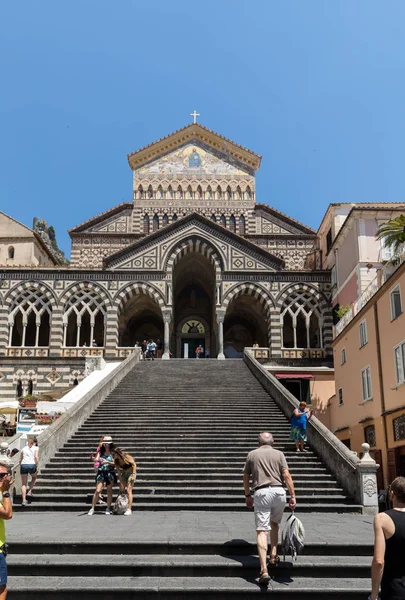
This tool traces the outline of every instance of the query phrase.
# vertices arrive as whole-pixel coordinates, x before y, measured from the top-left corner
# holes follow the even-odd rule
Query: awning
[[[313,375],[312,374],[304,373],[278,373],[274,376],[278,379],[313,379]]]

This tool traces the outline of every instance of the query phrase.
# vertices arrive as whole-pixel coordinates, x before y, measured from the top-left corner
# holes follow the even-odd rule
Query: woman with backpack
[[[117,482],[117,479],[114,466],[113,452],[114,446],[111,436],[106,435],[103,439],[101,446],[95,458],[95,465],[97,465],[96,482],[96,490],[95,490],[92,502],[92,506],[88,513],[90,516],[94,514],[95,507],[99,499],[100,494],[104,486],[106,486],[107,492],[107,507],[105,513],[107,515],[111,515],[112,491],[113,484]]]
[[[114,448],[112,452],[114,460],[114,464],[117,470],[120,487],[120,492],[128,494],[128,507],[124,514],[126,516],[130,516],[132,513],[133,491],[133,487],[136,477],[136,464],[133,457],[119,448]]]
[[[313,415],[313,411],[307,412],[307,405],[305,401],[299,402],[299,407],[294,410],[291,421],[291,432],[290,439],[295,442],[297,452],[307,452],[304,448],[305,443],[307,440],[306,431],[307,425],[307,421],[309,421]]]

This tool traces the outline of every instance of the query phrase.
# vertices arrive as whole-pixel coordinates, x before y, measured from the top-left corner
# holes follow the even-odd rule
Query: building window
[[[322,348],[322,329],[323,323],[322,314],[317,299],[309,292],[302,290],[298,290],[291,293],[289,297],[284,302],[281,313],[282,341],[282,347],[285,348],[313,349]]]
[[[343,390],[341,387],[338,391],[338,405],[340,406],[344,404],[343,397]]]
[[[351,441],[349,437],[348,439],[344,439],[340,440],[350,451],[351,449]]]
[[[402,305],[400,287],[399,285],[392,290],[390,294],[391,314],[391,319],[394,320],[402,314]]]
[[[365,367],[361,372],[362,386],[362,395],[363,401],[371,400],[372,396],[371,375],[371,370],[370,366]]]
[[[150,223],[149,216],[146,214],[143,219],[143,233],[147,235],[150,231]]]
[[[371,446],[369,447],[374,447],[378,444],[376,444],[376,438],[375,427],[374,425],[370,425],[364,428],[364,434],[365,442],[369,444]]]
[[[159,230],[159,217],[156,213],[153,218],[153,232],[154,232]]]
[[[396,376],[396,380],[398,385],[405,382],[405,341],[394,348],[394,349]]]
[[[50,333],[50,328],[52,313],[52,307],[50,299],[46,294],[35,288],[30,288],[20,293],[15,300],[12,305],[8,319],[9,329],[9,346],[18,347],[45,347],[49,345]]]
[[[239,218],[239,235],[245,235],[245,218],[242,214]]]
[[[341,351],[341,365],[342,365],[346,363],[346,351],[344,347]]]
[[[399,417],[393,420],[394,441],[400,441],[405,440],[405,414],[404,414]]]
[[[368,343],[367,328],[367,326],[366,321],[362,321],[359,325],[360,344],[360,348],[361,348]]]
[[[332,246],[332,228],[330,228],[326,236],[326,250],[327,254],[329,253]]]
[[[8,249],[8,258],[10,259],[14,259],[15,254],[15,250],[13,246],[10,246]]]
[[[162,220],[162,225],[164,226],[168,225],[169,221],[168,215],[166,214],[164,214]]]
[[[176,222],[178,217],[177,216],[175,213],[172,218],[172,222]]]
[[[220,217],[220,225],[224,227],[226,227],[226,219],[225,215],[222,214]]]
[[[230,231],[235,233],[236,231],[236,221],[234,215],[231,215],[230,219],[229,217],[229,227]]]
[[[89,347],[93,346],[104,347],[106,315],[106,309],[104,301],[95,290],[88,289],[88,290],[83,289],[72,295],[66,303],[63,317],[64,331],[64,347],[80,347],[84,346]]]

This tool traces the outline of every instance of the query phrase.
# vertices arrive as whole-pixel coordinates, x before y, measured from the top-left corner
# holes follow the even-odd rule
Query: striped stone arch
[[[283,289],[279,294],[276,299],[276,305],[281,309],[286,299],[294,292],[298,291],[307,292],[313,296],[317,299],[320,311],[322,312],[329,309],[329,304],[325,296],[319,290],[312,286],[308,284],[302,283],[295,283],[297,284],[292,284]]]
[[[228,290],[222,302],[222,308],[226,311],[230,303],[239,296],[245,295],[250,296],[256,299],[263,305],[266,315],[269,316],[274,308],[274,303],[272,298],[266,290],[255,284],[247,282],[235,286]]]
[[[60,299],[60,303],[62,306],[66,304],[70,297],[77,293],[81,291],[89,291],[89,290],[97,292],[102,299],[106,303],[106,307],[109,307],[112,303],[111,297],[107,291],[102,287],[92,282],[86,281],[74,283],[66,289]]]
[[[148,296],[157,303],[161,310],[165,307],[165,302],[161,292],[151,285],[143,282],[134,282],[120,290],[116,295],[113,301],[113,306],[118,314],[121,311],[123,306],[132,298],[140,294],[144,294]]]
[[[177,243],[168,253],[163,269],[168,274],[173,275],[173,271],[174,267],[181,258],[192,252],[199,253],[207,257],[215,269],[216,281],[221,280],[224,262],[224,261],[218,250],[209,242],[197,237],[191,237]]]
[[[222,308],[226,312],[233,300],[242,296],[249,296],[257,300],[263,307],[267,320],[267,338],[269,347],[272,348],[273,342],[273,335],[272,322],[275,312],[273,299],[265,289],[258,285],[246,281],[245,283],[239,284],[231,288],[226,294],[222,302]]]
[[[50,302],[53,310],[57,305],[57,300],[55,296],[53,291],[45,284],[41,282],[35,281],[28,281],[19,283],[9,290],[5,297],[4,302],[4,306],[11,306],[12,304],[18,297],[22,292],[30,289],[35,290],[44,295]]]
[[[274,328],[278,327],[277,337],[279,338],[279,346],[275,351],[281,355],[281,346],[282,340],[281,323],[283,307],[286,300],[295,292],[299,292],[306,293],[313,297],[317,302],[312,305],[319,311],[322,321],[322,346],[328,355],[332,354],[331,344],[333,340],[333,321],[332,310],[329,302],[322,292],[309,284],[301,283],[297,283],[288,286],[280,292],[276,300],[277,311],[276,315],[278,323],[274,323]]]

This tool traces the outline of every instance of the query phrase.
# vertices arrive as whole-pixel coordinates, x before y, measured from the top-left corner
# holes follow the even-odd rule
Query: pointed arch
[[[143,186],[140,184],[138,187],[138,199],[143,199],[144,197],[144,193]]]
[[[225,227],[226,229],[226,218],[224,214],[221,214],[219,222],[221,226]]]
[[[152,185],[149,185],[147,194],[149,199],[153,198],[153,190]]]
[[[153,227],[152,225],[153,232],[158,231],[159,229],[159,217],[157,213],[156,212],[153,218]]]
[[[203,198],[203,194],[201,186],[199,185],[197,188],[197,198],[198,200],[202,200]]]
[[[177,192],[177,199],[183,199],[183,190],[181,185],[178,185]]]
[[[242,200],[242,191],[239,185],[238,185],[236,189],[236,196],[238,200]]]
[[[216,275],[216,279],[218,282],[221,278],[225,262],[220,250],[207,241],[198,237],[192,237],[179,242],[178,242],[167,252],[164,264],[164,270],[168,273],[172,274],[174,266],[180,258],[191,252],[199,253],[207,257],[214,266]]]
[[[264,288],[256,284],[246,282],[241,284],[236,285],[226,292],[222,302],[222,308],[226,310],[233,300],[242,295],[247,295],[258,299],[263,306],[266,314],[270,316],[271,310],[275,308],[274,302],[272,298]]]
[[[145,294],[155,301],[162,310],[165,306],[165,302],[161,292],[151,284],[140,282],[135,282],[127,285],[117,293],[113,300],[113,305],[119,315],[125,304],[135,296],[139,294]]]
[[[148,214],[145,214],[143,218],[143,232],[146,236],[147,235],[150,233],[150,219]]]
[[[172,199],[173,197],[173,189],[171,185],[169,185],[167,191],[167,195],[168,199]]]
[[[239,220],[239,235],[245,235],[246,231],[245,224],[245,219],[244,215],[240,215]]]
[[[193,193],[191,185],[190,184],[187,188],[187,192],[186,197],[188,199],[193,199]]]
[[[46,294],[40,287],[33,287],[31,286],[19,291],[12,300],[8,317],[9,333],[9,346],[18,347],[40,347],[49,346],[51,321],[53,308],[50,295]]]
[[[213,194],[211,186],[209,185],[207,189],[206,196],[208,200],[212,200],[213,198]]]
[[[212,214],[210,218],[212,222],[213,221],[215,224],[217,221],[217,219],[215,214]]]
[[[230,186],[228,185],[226,189],[226,196],[227,200],[232,200],[232,191]]]
[[[162,185],[159,185],[157,191],[157,197],[158,199],[162,199],[164,196],[163,188]]]
[[[177,221],[178,217],[177,218],[177,214],[173,214],[172,219],[172,221],[173,223]]]
[[[252,198],[252,194],[250,186],[248,185],[246,188],[245,194],[245,198],[247,199],[251,199]]]
[[[15,255],[15,250],[13,246],[10,246],[8,249],[8,258],[10,259],[14,259]]]
[[[102,347],[104,346],[106,321],[107,317],[107,308],[105,300],[95,289],[83,287],[71,295],[65,303],[63,316],[64,334],[63,345],[66,347],[76,347],[96,345]]]
[[[165,213],[162,218],[162,226],[165,226],[169,224],[169,219],[167,214]]]
[[[236,233],[236,221],[234,215],[232,214],[229,219],[229,230],[234,233]]]
[[[217,187],[216,194],[216,198],[218,199],[222,199],[222,191],[221,186],[218,185]]]

